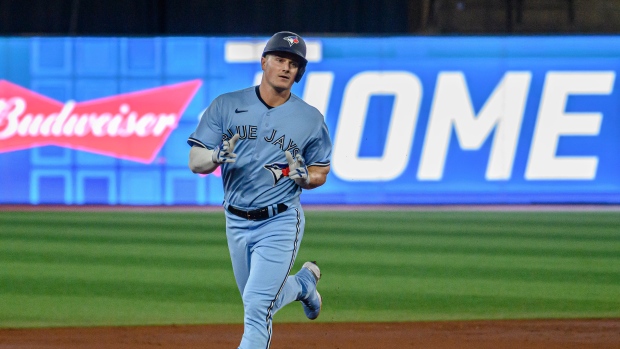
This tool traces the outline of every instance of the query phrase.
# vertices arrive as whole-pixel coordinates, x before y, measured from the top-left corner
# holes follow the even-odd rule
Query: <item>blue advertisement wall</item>
[[[309,66],[303,79],[292,91],[323,112],[334,143],[331,174],[325,186],[302,194],[303,203],[372,204],[533,203],[620,203],[620,94],[616,77],[620,67],[620,37],[427,37],[335,38],[307,37]],[[200,79],[200,86],[152,161],[141,162],[67,146],[33,144],[8,149],[9,101],[9,89],[0,87],[0,203],[5,204],[221,205],[223,195],[219,174],[198,177],[187,169],[189,146],[185,143],[207,105],[220,94],[257,84],[261,75],[259,59],[267,37],[79,38],[0,38],[0,81],[13,84],[62,104],[72,101],[79,103]]]

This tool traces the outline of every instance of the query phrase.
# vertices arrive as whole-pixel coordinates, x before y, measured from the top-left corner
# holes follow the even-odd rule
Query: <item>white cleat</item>
[[[301,302],[306,316],[311,320],[318,318],[322,307],[322,298],[317,289],[317,284],[321,277],[320,269],[315,262],[305,262],[298,274],[296,274],[308,282],[307,294],[300,300]]]

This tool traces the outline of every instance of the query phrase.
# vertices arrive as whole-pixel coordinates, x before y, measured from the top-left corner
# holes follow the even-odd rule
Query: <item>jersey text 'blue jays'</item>
[[[224,94],[216,98],[203,114],[198,126],[188,139],[188,144],[213,149],[223,141],[231,138],[236,134],[241,135],[235,147],[237,158],[236,163],[229,163],[221,165],[224,188],[225,201],[237,207],[246,208],[255,208],[278,203],[297,202],[302,189],[287,177],[287,163],[284,151],[289,151],[294,156],[301,154],[308,166],[329,166],[332,146],[327,127],[320,112],[292,93],[287,102],[275,108],[267,107],[259,97],[256,86]]]

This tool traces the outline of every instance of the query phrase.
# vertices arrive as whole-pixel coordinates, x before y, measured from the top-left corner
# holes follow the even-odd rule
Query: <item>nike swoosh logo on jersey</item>
[[[249,111],[247,110],[240,110],[237,108],[236,110],[235,108],[235,113],[241,113]]]

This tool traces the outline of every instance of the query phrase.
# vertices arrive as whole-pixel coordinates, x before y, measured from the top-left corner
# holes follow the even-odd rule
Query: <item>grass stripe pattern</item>
[[[460,319],[581,318],[620,317],[620,212],[511,212],[427,211],[334,212],[306,211],[306,230],[293,273],[307,260],[317,260],[324,274],[318,287],[324,299],[323,312],[317,321],[336,322],[455,320]],[[243,309],[232,271],[225,235],[224,217],[222,212],[15,212],[1,211],[0,216],[0,327],[243,323]],[[306,322],[300,303],[293,303],[274,316],[276,322]]]

